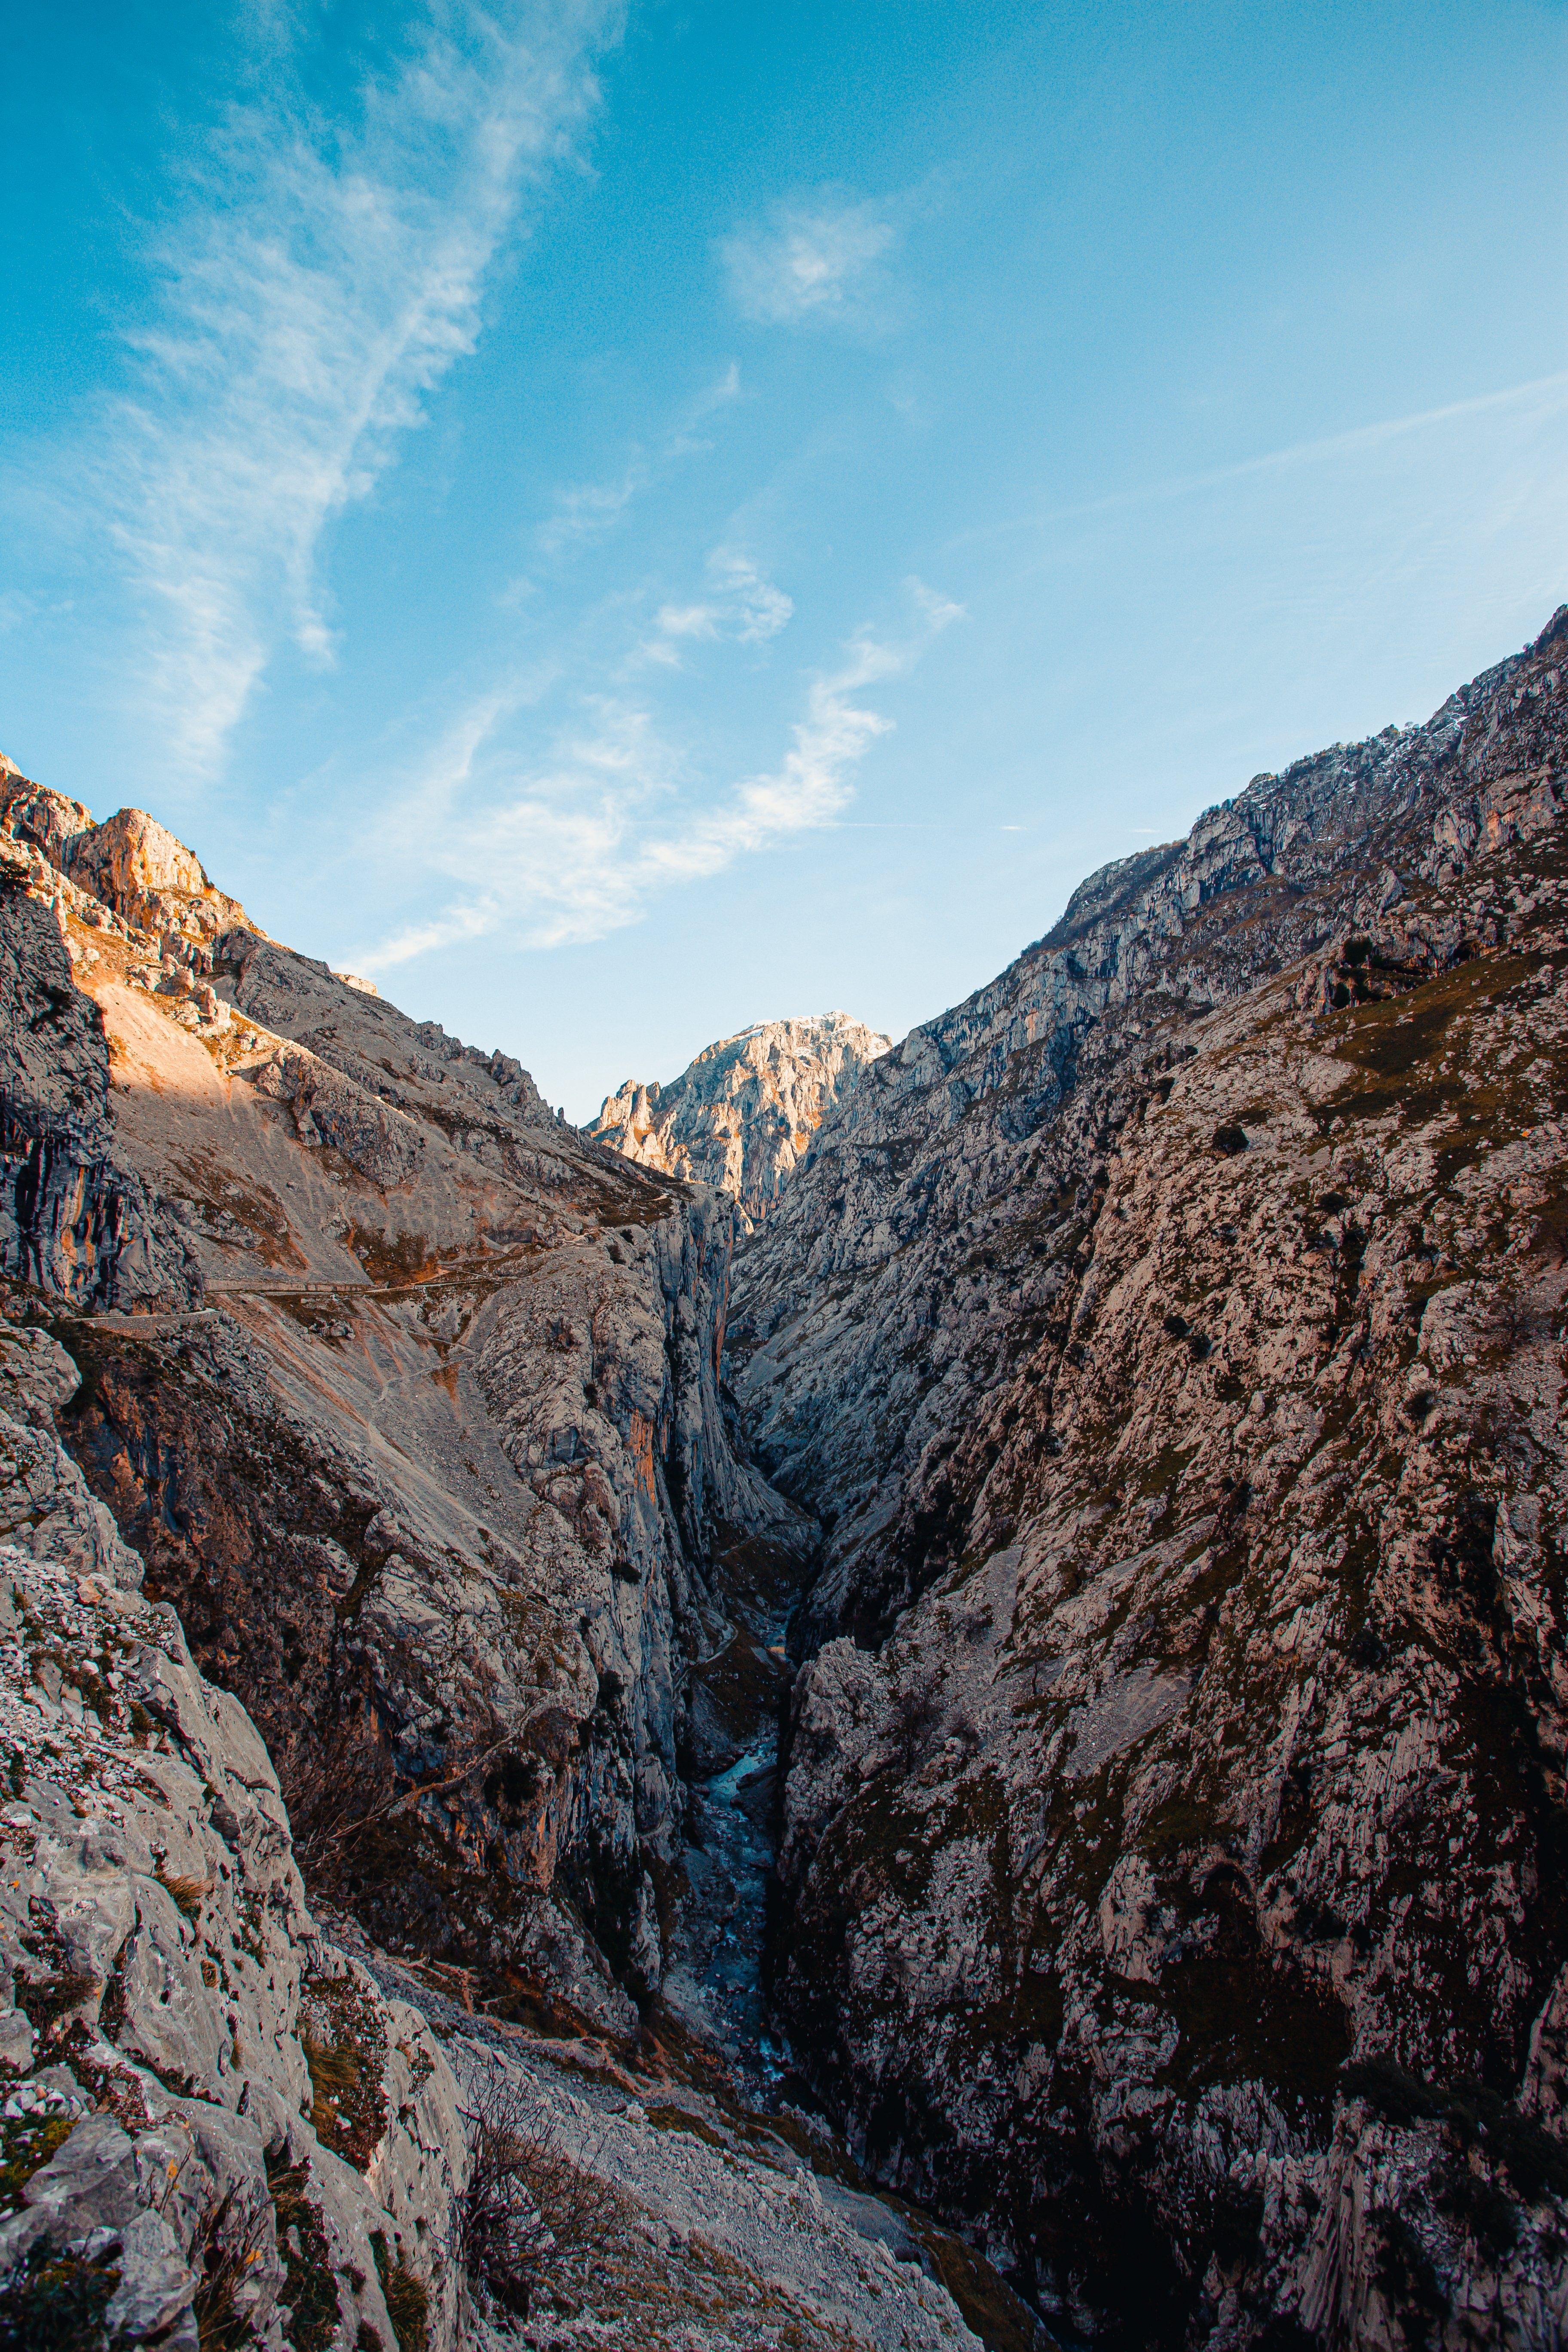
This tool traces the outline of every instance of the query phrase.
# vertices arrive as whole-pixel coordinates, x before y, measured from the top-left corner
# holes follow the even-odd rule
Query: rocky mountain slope
[[[892,1041],[839,1012],[822,1016],[766,1022],[710,1046],[668,1087],[628,1081],[605,1102],[590,1133],[641,1166],[725,1190],[737,1201],[745,1228],[767,1216],[826,1114],[850,1094],[867,1065],[888,1051]]]
[[[726,1637],[718,1559],[743,1539],[800,1545],[805,1525],[729,1448],[718,1394],[732,1211],[722,1197],[646,1172],[560,1125],[515,1061],[468,1048],[263,935],[173,836],[135,811],[105,822],[9,772],[0,806],[1,1260],[73,1311],[60,1330],[87,1379],[60,1425],[94,1492],[147,1561],[149,1594],[177,1608],[200,1668],[247,1706],[274,1757],[317,1891],[333,1892],[377,1934],[487,1970],[499,1990],[542,1988],[624,2029],[659,1983],[682,1900],[687,1659]]]
[[[194,2348],[226,2322],[262,2344],[398,2343],[399,2285],[416,2276],[426,2339],[438,2350],[458,2341],[459,2281],[426,2253],[444,2242],[468,2161],[454,2074],[423,2021],[320,1935],[305,1906],[276,1775],[245,1710],[198,1675],[174,1611],[141,1592],[142,1568],[57,1442],[53,1415],[79,1382],[74,1364],[13,1294],[0,1327],[0,1499],[11,1539],[0,1550],[0,1724],[9,1795],[1,1823],[0,1952],[7,1999],[1,2019],[0,2176],[0,2324],[26,2344],[89,2342],[69,2327],[96,2321],[117,2341],[161,2340]],[[313,2091],[309,2053],[349,2035],[377,2060],[340,2114]]]
[[[1568,1679],[1562,1553],[1568,923],[1566,612],[1531,646],[1454,696],[1432,720],[1263,776],[1175,843],[1093,877],[1053,932],[987,988],[870,1067],[737,1263],[726,1369],[765,1467],[827,1530],[793,1706],[777,1993],[800,2063],[879,2175],[969,2217],[1065,2328],[1113,2345],[1558,2345],[1568,2333],[1568,2142],[1562,2108],[1568,1925],[1562,1905]]]
[[[299,2352],[503,2352],[506,2346],[727,2347],[975,2352],[940,2273],[963,2254],[814,2167],[812,2142],[766,2130],[665,2069],[588,2041],[541,2037],[473,2015],[471,1979],[445,1972],[468,2005],[434,1987],[429,1968],[391,1961],[347,1921],[334,1940],[307,1910],[277,1777],[247,1714],[197,1672],[173,1609],[139,1591],[142,1570],[54,1434],[79,1376],[26,1294],[6,1288],[0,1310],[0,1748],[8,1797],[0,1818],[0,2336],[37,2352],[152,2344],[179,2352],[250,2344]],[[497,2249],[497,2210],[512,2227]]]

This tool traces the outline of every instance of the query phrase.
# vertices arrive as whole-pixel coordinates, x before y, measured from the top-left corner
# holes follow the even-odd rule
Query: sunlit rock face
[[[642,1166],[720,1188],[733,1196],[749,1224],[764,1219],[789,1177],[804,1159],[824,1118],[852,1093],[867,1066],[889,1050],[891,1040],[839,1012],[823,1016],[763,1023],[709,1047],[668,1087],[628,1081],[606,1100],[589,1132]]]
[[[685,1664],[694,1611],[721,1622],[714,1552],[753,1533],[800,1545],[806,1524],[731,1453],[717,1373],[735,1211],[725,1194],[639,1169],[562,1125],[514,1058],[468,1047],[260,932],[182,844],[139,811],[104,821],[6,769],[0,783],[0,1271],[79,1311],[65,1342],[89,1378],[60,1427],[92,1495],[146,1562],[148,1593],[177,1607],[199,1669],[243,1700],[275,1759],[313,1886],[350,1906],[374,1934],[559,1994],[581,2015],[626,2031],[661,1979],[673,1915],[657,1887],[679,1874],[684,1820]]]
[[[1309,759],[1205,814],[1191,835],[1086,882],[1056,929],[993,983],[873,1066],[736,1262],[726,1370],[764,1468],[826,1528],[787,1753],[778,1997],[799,2058],[881,2177],[968,2216],[1070,2332],[1116,2345],[1557,2343],[1568,2305],[1564,1780],[1568,1735],[1563,1318],[1568,1303],[1568,612],[1535,645],[1454,696],[1430,722]]]

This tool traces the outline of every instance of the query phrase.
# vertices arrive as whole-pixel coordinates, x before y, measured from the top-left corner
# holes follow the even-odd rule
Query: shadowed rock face
[[[668,1087],[630,1081],[605,1101],[590,1133],[641,1165],[721,1188],[735,1197],[747,1227],[767,1216],[824,1117],[851,1094],[865,1066],[888,1050],[891,1041],[839,1012],[824,1016],[765,1023],[710,1046]]]
[[[76,1303],[100,1307],[163,1296],[189,1299],[193,1279],[183,1248],[160,1225],[154,1199],[137,1171],[115,1155],[109,1102],[110,1046],[99,1008],[75,987],[59,913],[69,887],[38,853],[0,836],[0,1269]]]
[[[7,1268],[86,1313],[60,1328],[88,1381],[61,1424],[93,1490],[147,1561],[149,1592],[177,1606],[201,1668],[250,1708],[277,1761],[314,1885],[353,1906],[377,1934],[479,1967],[498,1987],[542,1984],[604,2024],[626,2031],[660,1980],[681,1886],[686,1662],[697,1611],[722,1618],[710,1568],[716,1549],[749,1534],[800,1547],[810,1528],[731,1453],[717,1388],[733,1212],[722,1196],[645,1172],[561,1124],[515,1060],[470,1049],[258,932],[181,845],[137,811],[105,822],[9,772],[0,807],[0,1007]]]
[[[819,1641],[793,1698],[777,1996],[807,2068],[881,2177],[977,2219],[1049,2313],[1112,2345],[1556,2343],[1568,2305],[1563,2078],[1568,1642],[1563,1585],[1568,848],[1563,614],[1536,645],[1457,695],[1432,720],[1263,777],[1176,844],[1093,877],[1054,931],[989,987],[872,1066],[737,1262],[727,1369],[764,1465],[829,1531],[811,1610]]]

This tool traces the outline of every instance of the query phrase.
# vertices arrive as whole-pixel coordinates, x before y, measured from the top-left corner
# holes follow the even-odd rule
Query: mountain
[[[7,2341],[499,2352],[519,2343],[1191,2347],[1226,2352],[1545,2346],[1568,2338],[1568,1466],[1563,1391],[1568,1285],[1568,614],[1416,726],[1304,759],[1082,886],[1056,928],[985,988],[892,1048],[848,1022],[769,1024],[711,1050],[668,1093],[626,1088],[587,1137],[551,1114],[519,1062],[465,1045],[266,934],[149,815],[87,808],[0,770],[0,1717],[6,1727],[0,2334]]]
[[[776,2001],[803,2071],[879,2179],[962,2217],[1063,2329],[1118,2347],[1556,2342],[1568,2305],[1564,1780],[1568,1722],[1563,1320],[1568,1288],[1567,607],[1535,644],[1453,696],[1428,723],[1304,760],[1205,814],[1186,839],[1105,868],[1000,978],[871,1066],[735,1265],[725,1371],[761,1465],[825,1528],[788,1731]]]
[[[826,1114],[851,1093],[866,1066],[889,1050],[892,1041],[840,1012],[821,1016],[763,1023],[707,1047],[668,1087],[629,1080],[605,1102],[589,1133],[644,1167],[721,1188],[735,1197],[747,1226],[766,1217]]]
[[[655,1874],[679,1870],[691,1612],[721,1612],[712,1561],[746,1536],[800,1543],[805,1523],[731,1452],[718,1400],[717,1336],[731,1235],[727,1201],[638,1169],[559,1123],[515,1060],[466,1047],[262,934],[153,819],[125,811],[105,822],[11,773],[0,803],[0,933],[9,992],[0,1039],[5,1265],[76,1309],[68,1343],[87,1381],[64,1426],[70,1450],[147,1567],[147,1591],[178,1608],[200,1669],[240,1697],[268,1743],[316,1887],[338,1893],[375,1933],[512,1979],[544,1978],[624,2026],[666,1968]]]
[[[816,1531],[731,1448],[717,1368],[734,1209],[725,1195],[645,1171],[560,1123],[515,1060],[467,1047],[264,934],[174,838],[141,811],[94,819],[5,764],[0,777],[0,1698],[9,1762],[0,1930],[5,2205],[0,2219],[0,2336],[17,2343],[491,2352],[575,2327],[591,2295],[618,2344],[976,2347],[942,2278],[992,2304],[1006,2290],[939,2227],[841,2184],[826,2135],[747,2115],[725,2070],[735,1901],[719,1822],[704,1854],[688,1841],[703,1790],[752,1739],[781,1685],[759,1629]]]

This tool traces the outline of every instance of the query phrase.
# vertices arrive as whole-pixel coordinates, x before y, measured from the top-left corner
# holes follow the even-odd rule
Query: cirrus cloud
[[[641,649],[647,657],[673,661],[679,658],[671,639],[729,639],[743,645],[762,645],[776,635],[788,623],[795,610],[792,599],[764,577],[750,559],[731,549],[720,548],[709,557],[706,571],[710,593],[707,598],[687,604],[665,604],[655,615],[658,636]]]
[[[863,699],[866,688],[904,675],[963,609],[912,580],[913,627],[896,640],[861,632],[851,640],[838,668],[809,683],[805,710],[776,768],[742,779],[714,803],[695,804],[680,757],[642,708],[600,697],[582,706],[584,723],[563,733],[549,761],[519,773],[505,751],[505,727],[524,698],[493,693],[465,712],[419,774],[390,827],[411,860],[436,855],[440,869],[466,887],[447,906],[353,955],[354,969],[382,973],[441,947],[492,933],[533,949],[590,943],[640,919],[654,898],[667,888],[712,877],[738,859],[836,824],[852,799],[854,770],[893,721]]]
[[[887,208],[865,199],[826,194],[813,201],[780,204],[763,220],[734,233],[719,245],[733,299],[743,316],[761,323],[790,324],[868,317],[882,291],[885,262],[899,234]]]
[[[234,108],[148,256],[153,292],[149,316],[127,333],[139,379],[131,394],[99,420],[90,457],[66,459],[75,499],[107,533],[142,614],[133,691],[162,734],[174,777],[199,783],[220,771],[226,743],[279,647],[289,638],[312,661],[331,662],[336,642],[318,558],[331,519],[373,490],[443,376],[477,341],[486,276],[514,224],[523,192],[558,163],[598,100],[592,59],[620,31],[620,0],[503,0],[498,8],[433,0],[413,21],[394,64],[361,84],[353,107],[326,121],[305,97],[304,32],[289,17],[263,100]]]

